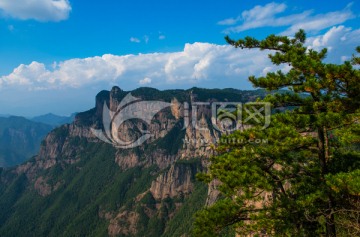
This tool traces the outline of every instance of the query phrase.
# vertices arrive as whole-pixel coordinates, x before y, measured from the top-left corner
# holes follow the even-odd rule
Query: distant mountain
[[[31,120],[33,121],[42,123],[50,125],[54,127],[73,122],[73,121],[75,117],[76,113],[75,113],[68,117],[66,116],[61,116],[50,113],[47,114],[38,116],[32,118]]]
[[[46,135],[52,128],[52,126],[36,122],[31,121],[22,117],[12,116],[6,118],[0,118],[0,167],[7,167],[16,165],[21,163],[36,155],[39,150],[41,142]]]
[[[0,169],[0,236],[122,236],[145,237],[174,237],[189,236],[193,220],[192,215],[205,205],[213,203],[218,197],[217,189],[198,182],[195,178],[196,173],[205,171],[210,158],[214,152],[210,145],[203,144],[201,140],[211,142],[220,137],[220,133],[211,126],[211,107],[199,106],[196,117],[192,118],[200,124],[202,129],[197,129],[193,126],[185,126],[189,112],[186,108],[192,109],[196,102],[247,102],[266,95],[265,91],[243,91],[230,89],[222,90],[211,90],[196,88],[188,90],[169,90],[161,91],[151,88],[141,88],[128,92],[115,87],[110,91],[101,91],[96,97],[96,103],[93,109],[77,114],[73,123],[60,126],[49,133],[42,143],[38,155],[18,167],[9,169]],[[117,125],[115,119],[110,129],[112,135],[123,141],[133,141],[142,136],[145,128],[152,134],[148,141],[134,148],[122,149],[99,140],[91,129],[104,129],[102,121],[110,116],[120,116],[105,109],[104,104],[113,112],[120,106],[125,104],[129,111],[135,111],[143,101],[153,101],[172,102],[173,106],[163,109],[156,114],[149,124],[145,124],[139,119],[127,120]],[[134,97],[141,98],[140,102],[134,101]]]

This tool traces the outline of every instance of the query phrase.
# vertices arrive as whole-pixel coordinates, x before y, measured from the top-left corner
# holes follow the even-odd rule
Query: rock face
[[[208,158],[215,153],[212,147],[222,134],[211,125],[211,107],[205,106],[195,107],[196,102],[231,101],[231,100],[246,101],[255,94],[233,90],[207,90],[195,88],[188,90],[159,91],[151,88],[140,88],[131,92],[131,96],[137,100],[124,102],[125,98],[129,98],[128,93],[115,86],[111,91],[101,91],[96,97],[95,108],[85,112],[77,114],[73,123],[59,127],[50,132],[42,143],[39,154],[33,159],[13,169],[5,171],[0,170],[0,181],[0,189],[5,194],[0,194],[0,206],[4,214],[0,214],[0,236],[20,236],[26,233],[9,225],[1,225],[6,221],[15,225],[28,222],[34,224],[23,227],[24,231],[39,225],[33,234],[37,236],[48,236],[65,235],[72,236],[87,235],[132,236],[188,236],[191,224],[191,214],[204,205],[213,203],[217,197],[216,183],[211,184],[208,190],[204,185],[196,182],[195,174],[206,170]],[[136,112],[137,101],[158,101],[171,104],[154,115],[150,123],[135,119],[130,119],[120,124],[111,122],[124,104],[133,104]],[[92,129],[103,131],[105,140],[112,143],[115,137],[124,141],[135,141],[145,133],[152,135],[141,145],[125,149],[107,143],[97,137]],[[29,211],[29,215],[20,217],[16,215],[16,207],[28,205],[21,197],[33,192],[33,208],[40,211]],[[110,135],[105,132],[104,116],[110,118]],[[16,190],[17,196],[10,199],[6,196],[15,186],[24,188]],[[104,115],[104,105],[110,109]],[[67,232],[56,232],[61,229]]]
[[[150,192],[156,200],[161,200],[167,198],[173,198],[182,195],[189,195],[193,190],[193,182],[196,174],[199,170],[195,167],[188,166],[181,164],[175,164],[170,166],[169,170],[159,175],[152,183],[150,188]]]
[[[137,232],[136,226],[139,219],[139,214],[135,212],[124,211],[119,213],[116,217],[110,220],[110,223],[108,228],[108,232],[109,236],[126,235],[124,236],[135,235]],[[119,221],[122,221],[121,225],[118,225]]]

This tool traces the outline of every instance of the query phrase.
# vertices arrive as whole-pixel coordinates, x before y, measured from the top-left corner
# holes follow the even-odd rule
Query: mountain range
[[[5,118],[0,116],[0,167],[7,167],[17,165],[36,155],[39,150],[41,142],[47,134],[51,131],[53,127],[42,123],[34,122],[22,117],[12,116]]]
[[[0,236],[172,236],[189,236],[192,226],[193,214],[205,205],[211,205],[219,196],[214,184],[208,186],[196,180],[195,175],[200,172],[206,172],[209,157],[214,154],[211,143],[221,137],[221,133],[211,125],[211,107],[205,106],[193,107],[199,102],[249,102],[265,96],[266,92],[261,90],[243,91],[232,89],[206,89],[194,88],[187,90],[169,90],[161,91],[151,88],[140,88],[130,92],[122,90],[118,87],[113,87],[111,91],[102,91],[97,94],[94,108],[77,114],[72,124],[64,124],[52,130],[42,142],[39,153],[28,161],[14,168],[0,168]],[[93,130],[106,130],[103,121],[108,116],[116,120],[119,115],[118,109],[124,105],[124,100],[130,96],[141,101],[158,101],[171,103],[171,107],[164,108],[155,115],[149,125],[138,119],[130,119],[110,128],[111,135],[123,140],[136,140],[146,130],[152,136],[139,146],[124,148],[105,142],[94,134]],[[187,122],[189,114],[202,129],[198,129]],[[130,100],[125,102],[137,104]]]
[[[76,113],[74,113],[69,116],[61,116],[50,113],[34,117],[30,119],[33,121],[38,122],[45,124],[47,124],[54,127],[69,123],[70,123],[74,120]]]
[[[37,116],[33,118],[28,118],[10,115],[0,115],[0,167],[6,167],[18,165],[27,160],[38,153],[41,142],[52,129],[63,124],[70,123],[74,120],[75,114],[68,117],[51,114],[47,114],[45,115]]]

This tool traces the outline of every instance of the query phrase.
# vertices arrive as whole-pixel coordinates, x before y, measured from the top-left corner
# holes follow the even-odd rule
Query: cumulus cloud
[[[67,19],[72,8],[71,7],[69,0],[8,0],[2,0],[0,3],[0,16],[11,17],[23,20],[33,19],[39,21],[59,21]]]
[[[262,27],[282,27],[284,26],[289,27],[281,34],[286,35],[291,35],[300,29],[304,29],[308,32],[319,32],[319,31],[344,22],[355,17],[355,16],[351,10],[351,3],[343,9],[343,10],[314,15],[312,10],[307,10],[300,13],[277,16],[281,13],[284,13],[287,7],[287,5],[283,3],[281,4],[273,2],[265,5],[264,6],[258,5],[251,9],[244,11],[238,16],[234,18],[229,18],[218,22],[219,25],[234,25],[228,28],[223,31],[227,33],[234,32],[239,32]]]
[[[102,56],[79,59],[71,59],[48,66],[38,62],[33,62],[28,65],[21,65],[16,68],[8,75],[0,77],[1,88],[17,86],[23,86],[31,90],[44,89],[67,88],[79,88],[84,86],[100,84],[106,86],[109,84],[122,84],[133,85],[146,84],[151,83],[153,87],[163,88],[167,86],[174,87],[185,85],[189,86],[194,85],[201,86],[201,83],[213,82],[217,83],[219,79],[225,80],[229,80],[227,87],[233,86],[230,81],[233,80],[246,82],[247,76],[251,74],[259,75],[264,67],[269,64],[266,56],[266,52],[262,52],[255,50],[239,50],[227,45],[218,45],[206,43],[195,43],[191,44],[186,44],[183,51],[170,53],[156,53],[133,55],[126,55],[120,56],[108,54]]]

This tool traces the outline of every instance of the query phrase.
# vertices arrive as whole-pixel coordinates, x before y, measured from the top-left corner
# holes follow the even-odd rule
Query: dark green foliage
[[[68,130],[67,126],[60,126],[62,127],[55,128],[52,132],[58,139],[65,140],[65,139],[68,135]]]
[[[183,129],[183,121],[181,120],[175,124],[173,129],[172,129],[162,138],[161,138],[154,142],[149,144],[146,150],[160,149],[164,150],[167,154],[173,155],[177,154],[180,149],[182,148],[183,144],[183,139],[186,131]]]
[[[204,102],[212,100],[219,101],[245,102],[249,101],[249,98],[263,98],[267,94],[265,90],[245,91],[238,90],[234,89],[207,89],[199,88],[195,87],[187,90],[167,90],[161,91],[154,88],[145,87],[141,87],[131,92],[133,96],[140,98],[143,100],[150,100],[171,101],[174,97],[181,103],[190,101],[190,93],[194,96],[196,101],[200,101]],[[117,97],[119,101],[129,92],[121,91]]]
[[[98,232],[102,237],[107,231],[107,221],[99,216],[101,211],[114,211],[140,193],[145,191],[149,186],[151,182],[150,173],[153,168],[143,169],[138,167],[122,172],[114,162],[114,156],[115,150],[109,145],[98,143],[88,143],[80,157],[80,162],[64,169],[58,165],[47,171],[47,176],[51,178],[48,183],[53,184],[59,182],[61,183],[60,188],[47,197],[41,197],[33,191],[28,190],[24,193],[22,187],[26,186],[26,177],[21,176],[12,183],[0,197],[0,207],[3,210],[0,215],[0,236],[28,236],[28,232],[35,236],[94,236]]]
[[[207,196],[207,186],[201,183],[195,183],[195,189],[191,196],[185,198],[184,203],[173,218],[169,221],[166,227],[165,232],[162,236],[165,237],[179,237],[185,234],[190,235],[194,220],[193,217],[194,213],[199,210],[204,206]]]
[[[141,199],[140,203],[143,204],[145,204],[152,209],[155,209],[155,204],[157,203],[156,201],[150,192],[149,192]]]
[[[140,220],[137,225],[138,232],[136,236],[156,237],[161,236],[181,236],[185,234],[189,234],[192,227],[193,219],[192,217],[195,212],[203,207],[207,196],[207,187],[203,183],[195,182],[193,193],[186,195],[182,195],[172,198],[166,198],[162,200],[156,201],[153,197],[150,192],[146,193],[139,203],[136,204],[136,210],[140,215]],[[180,166],[184,169],[191,169],[200,170],[199,164],[201,166],[199,159],[192,159],[192,160],[176,163],[175,166]],[[155,211],[156,214],[152,216],[148,216],[149,211],[145,212],[145,209]],[[157,210],[156,205],[161,207]]]
[[[241,90],[231,89],[209,89],[197,88],[195,87],[188,90],[189,91],[193,94],[195,101],[197,101],[206,102],[211,100],[216,101],[242,102],[246,102],[257,99],[258,98],[264,98],[267,93],[265,90],[242,91]]]
[[[33,188],[33,184],[29,183],[25,175],[17,177],[6,171],[0,170],[1,183],[0,188],[1,193],[0,198],[0,236],[107,236],[107,229],[109,222],[103,217],[101,213],[111,212],[115,213],[124,208],[130,211],[134,210],[138,213],[140,218],[137,227],[137,236],[150,236],[154,237],[161,236],[169,224],[176,237],[188,232],[192,224],[191,217],[194,212],[203,206],[206,195],[206,187],[201,184],[197,184],[193,195],[188,197],[180,196],[173,199],[170,198],[157,202],[149,192],[138,203],[134,202],[135,197],[149,189],[152,180],[156,177],[157,171],[156,167],[141,168],[140,166],[123,171],[114,163],[114,159],[116,150],[110,145],[103,143],[92,143],[83,138],[74,137],[67,138],[67,142],[70,146],[75,147],[81,152],[73,154],[74,158],[80,160],[71,166],[59,163],[51,168],[37,173],[38,176],[47,177],[46,183],[53,187],[58,185],[58,189],[45,197],[41,197]],[[191,169],[195,172],[200,169],[201,164],[198,159],[180,161],[175,165],[187,169]],[[67,133],[66,126],[58,129],[53,132],[61,141]],[[149,217],[145,211],[145,207],[158,214]],[[58,160],[72,158],[68,156],[59,156]],[[182,206],[178,213],[176,208],[181,202]],[[170,229],[166,231],[167,235],[171,235]],[[158,203],[161,207],[158,211],[156,207]],[[181,229],[178,225],[173,223],[181,223]]]
[[[242,48],[257,48],[261,50],[272,50],[276,53],[268,55],[274,65],[287,64],[292,67],[287,73],[280,71],[267,73],[264,77],[251,76],[249,79],[255,87],[262,88],[270,91],[288,88],[289,93],[268,94],[263,100],[271,103],[274,109],[281,107],[284,112],[273,114],[270,126],[266,129],[254,124],[250,129],[227,136],[228,139],[248,141],[252,139],[268,139],[267,143],[252,143],[254,142],[220,144],[217,150],[219,154],[211,159],[210,172],[199,176],[202,181],[209,182],[214,179],[221,181],[219,188],[223,197],[212,206],[198,212],[193,233],[197,236],[220,236],[223,230],[229,227],[243,235],[298,236],[360,236],[359,214],[360,210],[360,158],[360,127],[359,123],[360,113],[360,71],[349,62],[338,65],[322,63],[328,50],[324,49],[319,52],[309,49],[304,45],[306,37],[304,30],[300,30],[293,38],[271,35],[262,41],[249,37],[235,41],[227,37],[227,42],[235,47]],[[354,56],[353,63],[359,65],[359,58]]]
[[[154,88],[145,87],[141,87],[131,92],[133,96],[140,98],[143,100],[154,100],[165,101],[170,102],[173,98],[177,98],[179,102],[188,101],[189,98],[187,93],[186,92],[185,94],[183,90],[167,90],[161,91]]]
[[[155,201],[150,193],[146,194],[141,201],[141,205],[137,207],[137,211],[140,215],[140,220],[137,226],[138,232],[135,236],[144,237],[142,236],[151,237],[161,237],[159,236],[168,237],[179,237],[184,235],[190,235],[193,223],[193,214],[204,206],[207,195],[207,189],[206,185],[197,182],[195,185],[194,192],[190,195],[182,199],[176,198],[175,199],[167,198],[159,202]],[[161,205],[159,212],[154,216],[149,217],[145,212],[145,208],[149,208],[153,209],[155,203]],[[180,209],[176,209],[176,205],[181,205]],[[171,219],[168,215],[172,215]]]
[[[0,223],[4,223],[8,217],[12,214],[13,208],[14,205],[21,196],[26,189],[27,181],[27,179],[25,175],[19,175],[21,176],[17,177],[7,189],[3,189],[0,196],[0,202],[1,210]]]

